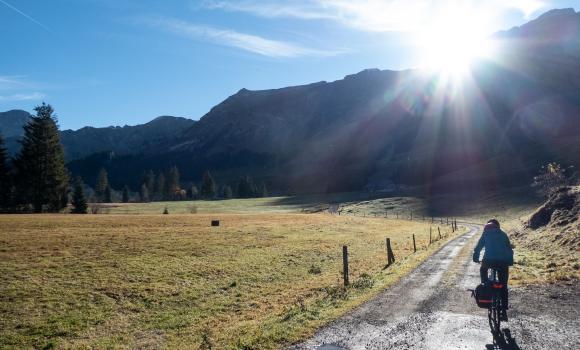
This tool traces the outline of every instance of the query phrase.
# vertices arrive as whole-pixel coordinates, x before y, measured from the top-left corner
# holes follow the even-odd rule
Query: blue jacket
[[[480,252],[482,248],[485,248],[483,260],[490,261],[504,262],[511,266],[513,263],[513,251],[507,234],[497,227],[491,228],[485,228],[474,250],[473,259],[475,261],[479,261]]]

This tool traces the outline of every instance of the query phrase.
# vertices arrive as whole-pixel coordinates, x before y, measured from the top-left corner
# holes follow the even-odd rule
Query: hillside
[[[18,141],[23,134],[23,127],[27,122],[30,116],[30,113],[20,110],[11,110],[4,112],[0,112],[0,134],[5,140],[7,150],[9,154],[13,155],[20,146]]]
[[[446,82],[441,76],[413,70],[399,72],[371,69],[334,81],[262,91],[241,90],[213,108],[193,127],[162,145],[148,148],[143,155],[111,159],[80,161],[70,165],[74,171],[89,177],[105,164],[109,169],[112,181],[120,185],[129,181],[126,174],[148,168],[165,168],[175,164],[181,167],[185,180],[199,180],[204,169],[211,169],[221,183],[233,181],[240,175],[248,174],[268,182],[271,188],[284,192],[329,192],[388,188],[394,184],[404,186],[427,185],[427,191],[473,188],[488,190],[527,184],[542,164],[550,160],[580,167],[580,90],[578,85],[580,70],[580,15],[571,9],[551,11],[522,26],[496,35],[500,43],[496,59],[479,62],[461,82]]]
[[[30,116],[29,113],[21,110],[12,110],[4,112],[0,112],[0,133],[4,138],[19,137],[23,135],[23,131],[22,126],[26,124]]]
[[[151,147],[165,140],[173,138],[194,125],[195,121],[181,117],[161,116],[145,124],[130,126],[101,128],[85,127],[75,131],[71,130],[66,130],[61,132],[61,141],[65,149],[65,153],[68,160],[72,160],[82,158],[100,152],[111,151],[119,155],[134,154],[138,154]]]
[[[530,215],[523,218],[510,232],[516,247],[516,274],[516,280],[550,282],[560,282],[580,278],[579,254],[580,250],[580,186],[562,188],[555,193],[543,204]]]

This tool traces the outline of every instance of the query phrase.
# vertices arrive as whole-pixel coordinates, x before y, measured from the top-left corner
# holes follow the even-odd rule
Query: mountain
[[[0,135],[5,138],[16,137],[20,137],[23,135],[23,131],[22,126],[25,125],[30,117],[30,113],[20,110],[11,110],[4,112],[0,112]]]
[[[167,139],[171,139],[179,135],[182,131],[186,130],[194,125],[195,121],[181,117],[161,116],[147,123],[135,126],[111,127],[103,128],[85,127],[75,131],[71,130],[65,130],[61,132],[61,141],[64,147],[67,160],[73,160],[86,157],[95,153],[111,151],[118,155],[137,154]]]
[[[195,124],[195,121],[181,117],[161,116],[145,124],[119,127],[115,126],[103,128],[85,127],[75,131],[71,130],[61,131],[61,142],[64,148],[66,159],[70,161],[86,157],[96,153],[105,152],[112,152],[118,155],[137,154],[167,139],[172,139]],[[0,113],[0,132],[6,135],[7,147],[10,154],[15,155],[20,147],[18,141],[23,134],[23,128],[31,114],[24,111],[15,110],[7,112]]]
[[[71,171],[86,178],[89,184],[101,166],[107,167],[113,186],[128,184],[137,189],[138,176],[145,169],[164,169],[174,165],[180,166],[183,180],[198,181],[205,170],[210,169],[220,183],[232,183],[241,175],[248,174],[268,183],[269,187],[280,192],[326,192],[388,188],[394,185],[421,186],[427,191],[478,189],[485,190],[527,184],[543,163],[555,161],[580,167],[580,15],[571,9],[551,11],[524,25],[496,34],[498,49],[495,59],[479,62],[473,66],[471,74],[460,81],[446,80],[440,75],[411,70],[401,71],[366,70],[337,81],[259,91],[241,90],[213,108],[195,124],[172,137],[145,146],[144,151],[117,157],[110,154],[95,155],[69,163]]]
[[[20,110],[12,110],[4,112],[0,112],[0,134],[5,140],[7,150],[9,154],[14,155],[20,147],[18,141],[22,136],[24,132],[23,127],[28,121],[30,117],[30,113]]]

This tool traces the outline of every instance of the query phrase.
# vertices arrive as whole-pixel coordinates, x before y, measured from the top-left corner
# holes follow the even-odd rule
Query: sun
[[[482,20],[484,16],[477,14],[475,10],[471,11],[465,9],[445,11],[434,17],[432,21],[417,31],[416,40],[420,57],[420,67],[453,76],[460,76],[468,72],[473,62],[478,59],[491,57],[494,53],[493,44],[490,34],[493,28],[490,23]]]

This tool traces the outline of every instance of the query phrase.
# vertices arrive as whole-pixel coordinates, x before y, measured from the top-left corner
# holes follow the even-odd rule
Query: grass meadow
[[[275,349],[312,335],[315,329],[373,296],[411,270],[452,236],[449,226],[442,227],[445,238],[428,247],[429,225],[425,222],[322,214],[283,213],[272,210],[259,213],[231,214],[227,210],[219,214],[177,214],[53,215],[0,215],[0,348],[83,349],[107,348],[244,349]],[[341,247],[345,244],[349,246],[351,287],[343,289]],[[397,262],[386,270],[385,237],[390,237]],[[412,253],[412,234],[416,234],[418,253]],[[210,227],[211,219],[221,219],[221,227]]]

